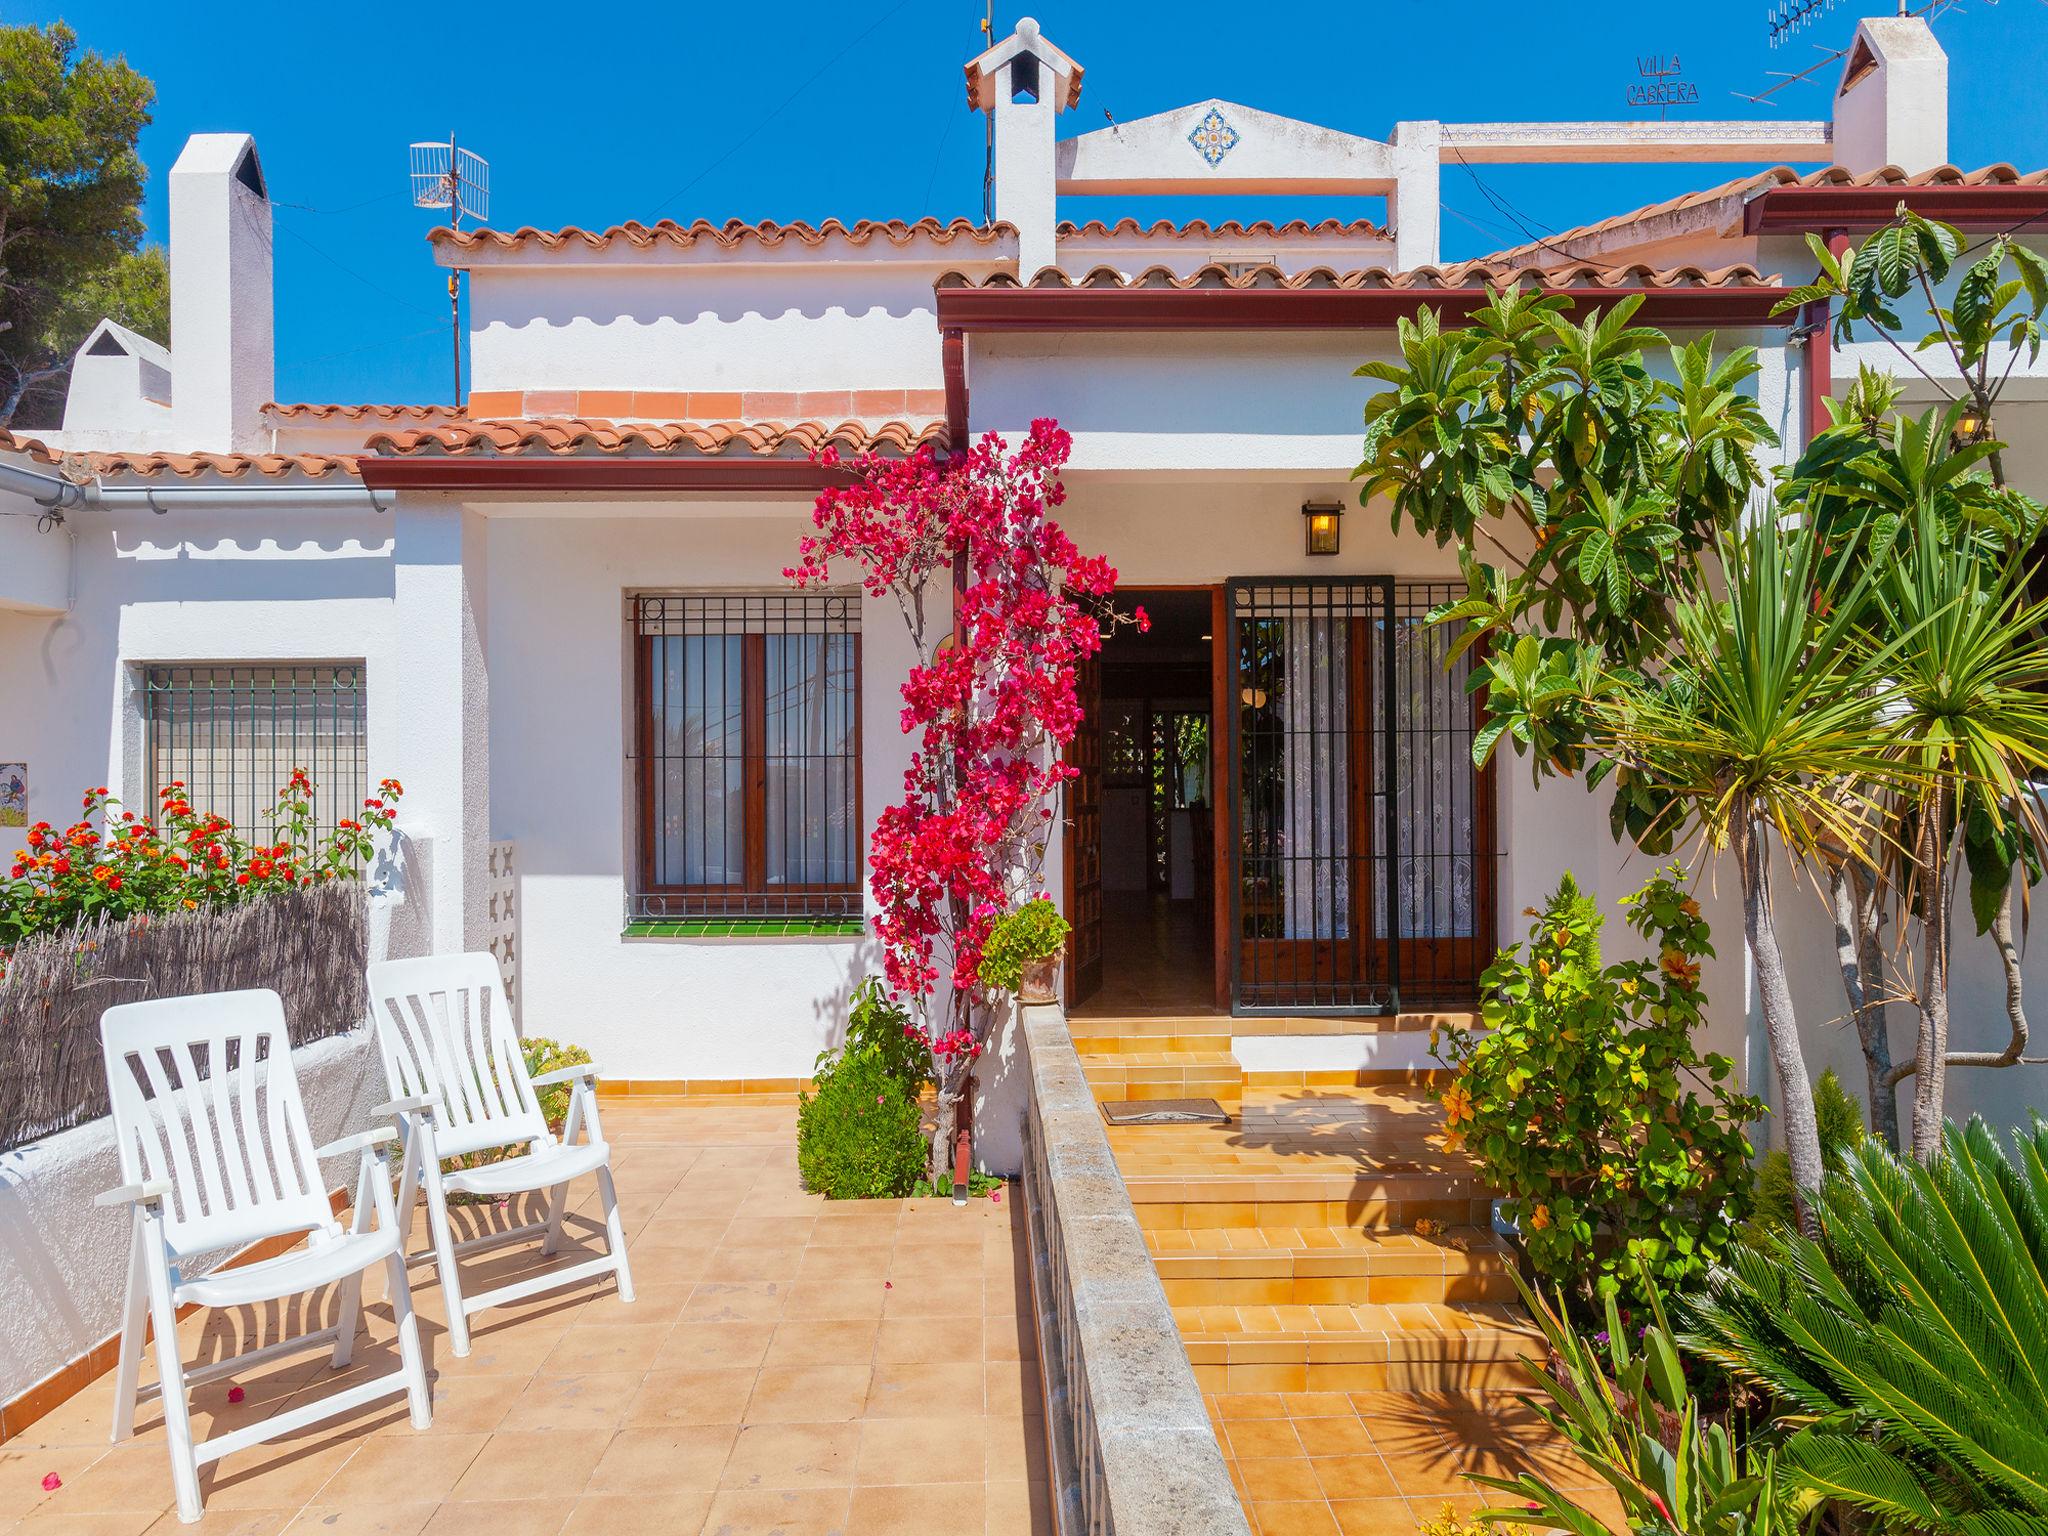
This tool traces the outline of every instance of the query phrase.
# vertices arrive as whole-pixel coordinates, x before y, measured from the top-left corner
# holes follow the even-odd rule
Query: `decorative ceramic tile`
[[[1240,135],[1216,107],[1212,107],[1190,132],[1188,140],[1212,169],[1216,168],[1224,158],[1240,141]]]

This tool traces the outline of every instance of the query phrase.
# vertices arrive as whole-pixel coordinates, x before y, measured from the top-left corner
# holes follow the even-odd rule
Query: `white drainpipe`
[[[371,488],[359,484],[345,487],[307,486],[290,482],[270,482],[241,486],[193,485],[108,486],[98,480],[82,484],[54,474],[0,461],[0,487],[23,494],[50,511],[61,512],[74,507],[146,507],[162,516],[177,504],[227,508],[273,505],[282,498],[304,507],[366,507],[381,512],[388,508]]]

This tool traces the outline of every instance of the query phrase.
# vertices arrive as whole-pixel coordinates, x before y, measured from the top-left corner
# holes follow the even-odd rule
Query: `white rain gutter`
[[[272,481],[243,486],[190,485],[140,486],[107,486],[99,479],[82,484],[61,476],[0,460],[0,487],[25,495],[47,510],[60,513],[73,507],[145,507],[162,516],[179,504],[226,508],[268,506],[284,498],[299,506],[367,508],[381,512],[389,508],[370,487],[359,484],[347,487],[314,486]]]

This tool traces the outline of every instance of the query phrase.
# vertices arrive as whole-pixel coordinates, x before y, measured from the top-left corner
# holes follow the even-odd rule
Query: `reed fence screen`
[[[366,973],[368,927],[365,891],[359,882],[346,881],[264,896],[241,906],[105,920],[27,939],[13,950],[0,981],[0,1150],[10,1149],[110,1113],[98,1026],[102,1013],[117,1003],[263,987],[280,993],[294,1046],[351,1030],[367,1018]]]

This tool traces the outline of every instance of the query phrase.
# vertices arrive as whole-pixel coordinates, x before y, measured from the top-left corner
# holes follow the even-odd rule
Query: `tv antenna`
[[[452,131],[448,141],[413,142],[409,152],[412,199],[415,207],[449,210],[451,228],[460,229],[464,216],[481,222],[488,217],[489,171],[487,160],[459,146]],[[459,268],[451,268],[448,279],[451,314],[451,334],[454,380],[454,405],[463,406]]]

